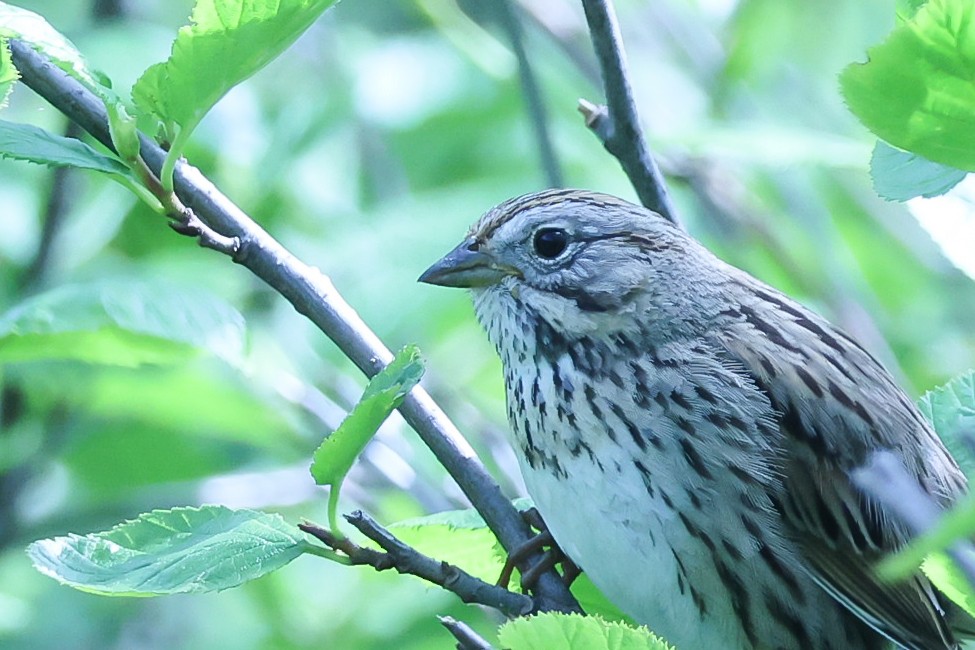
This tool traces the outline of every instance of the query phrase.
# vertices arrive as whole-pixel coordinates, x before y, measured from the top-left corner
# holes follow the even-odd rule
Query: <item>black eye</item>
[[[534,237],[533,244],[535,252],[542,258],[547,259],[554,259],[561,255],[566,249],[569,242],[569,235],[565,230],[554,228],[544,228],[537,231]]]

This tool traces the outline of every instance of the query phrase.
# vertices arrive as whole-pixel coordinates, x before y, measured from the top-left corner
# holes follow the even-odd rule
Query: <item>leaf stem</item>
[[[175,187],[174,180],[174,175],[176,164],[181,157],[193,128],[183,128],[181,127],[172,142],[160,170],[159,178],[163,188],[168,192],[173,192]]]
[[[325,547],[309,543],[302,546],[303,553],[318,556],[343,565],[351,566],[355,563],[347,556]]]
[[[338,505],[341,483],[330,486],[328,501],[328,519],[331,533],[338,539],[345,539],[345,535],[341,531],[338,519]]]

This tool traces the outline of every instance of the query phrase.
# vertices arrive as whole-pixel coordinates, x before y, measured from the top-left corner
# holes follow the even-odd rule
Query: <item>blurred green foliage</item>
[[[42,290],[133,278],[208,291],[241,311],[247,326],[247,348],[238,364],[212,354],[129,369],[62,359],[13,362],[0,367],[0,648],[77,648],[444,648],[451,644],[434,615],[452,614],[492,639],[497,619],[415,579],[301,557],[281,571],[229,592],[145,600],[105,599],[67,589],[33,570],[23,548],[36,538],[98,530],[156,507],[213,503],[280,511],[290,521],[325,518],[325,501],[306,468],[323,433],[335,427],[361,393],[364,380],[319,332],[243,269],[177,235],[122,188],[92,174],[62,173],[23,163],[0,161],[0,314]],[[513,496],[520,490],[513,458],[503,442],[504,415],[500,368],[463,294],[415,284],[417,275],[455,243],[478,214],[505,198],[545,186],[512,54],[490,2],[344,0],[266,70],[230,92],[202,122],[186,156],[296,255],[323,270],[392,349],[417,342],[429,363],[425,382]],[[836,74],[894,27],[894,6],[878,0],[836,0],[827,5],[776,0],[619,0],[618,7],[639,107],[688,228],[725,259],[794,295],[847,329],[888,365],[911,393],[930,388],[975,365],[975,290],[904,207],[877,199],[866,171],[873,139],[847,112],[838,93]],[[577,97],[602,100],[581,9],[574,0],[524,0],[517,5],[550,116],[556,151],[569,184],[635,198],[626,178],[574,112]],[[122,96],[148,65],[166,58],[174,33],[190,14],[190,0],[129,2],[115,19],[97,13],[113,3],[23,0],[19,4],[43,15],[113,79]],[[396,417],[383,427],[343,487],[343,509],[364,508],[386,523],[462,505],[458,491],[411,432]],[[2,117],[65,132],[63,117],[18,85]]]

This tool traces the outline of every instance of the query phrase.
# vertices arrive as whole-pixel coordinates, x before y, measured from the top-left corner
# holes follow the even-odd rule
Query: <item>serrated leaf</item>
[[[60,287],[28,299],[0,316],[0,362],[70,359],[102,364],[133,367],[145,363],[172,363],[206,350],[232,363],[239,363],[244,344],[244,324],[242,316],[233,308],[215,296],[191,287],[182,287],[168,283],[113,280],[89,284]]]
[[[17,38],[25,42],[38,51],[69,75],[81,83],[100,98],[107,104],[119,103],[118,95],[112,90],[110,81],[106,75],[91,66],[69,39],[55,29],[41,16],[25,9],[0,2],[0,37]]]
[[[975,4],[968,0],[930,0],[894,29],[885,42],[868,50],[868,63],[848,66],[840,76],[842,92],[852,112],[877,136],[899,148],[916,153],[932,161],[968,171],[975,171]]]
[[[393,360],[369,382],[360,401],[332,434],[326,438],[314,453],[311,472],[317,484],[336,486],[340,484],[356,459],[377,431],[379,427],[419,381],[424,371],[423,362],[416,346],[406,346],[396,354]]]
[[[932,424],[940,438],[961,468],[970,477],[975,476],[972,472],[975,467],[975,457],[963,438],[975,434],[975,371],[970,371],[921,396],[918,402],[918,409]],[[958,539],[968,538],[975,534],[975,495],[967,495],[957,501],[955,505],[941,516],[935,527],[913,541],[903,549],[883,561],[878,567],[878,572],[887,578],[894,579],[908,576],[934,554],[940,553]]]
[[[921,412],[931,423],[941,439],[967,476],[975,478],[975,455],[970,444],[962,438],[975,436],[975,371],[970,371],[953,379],[946,384],[924,394],[918,401],[918,407]]]
[[[129,168],[118,159],[100,153],[82,141],[54,134],[36,126],[0,120],[0,157],[57,167],[73,167],[92,170],[127,179],[135,183],[136,179]]]
[[[168,61],[150,66],[133,87],[133,99],[141,109],[160,118],[171,137],[180,130],[183,138],[227,91],[262,68],[296,40],[335,0],[279,0],[273,3],[262,0],[198,0],[191,17],[191,25],[180,28]]]
[[[618,622],[607,622],[598,617],[548,612],[512,620],[499,628],[499,644],[508,650],[574,650],[578,648],[589,650],[672,650],[671,646],[651,633],[646,627],[634,627]]]
[[[18,72],[14,66],[12,61],[8,43],[6,39],[0,38],[0,109],[4,108],[7,104],[8,99],[14,85],[19,78]]]
[[[870,172],[875,191],[884,199],[894,201],[905,201],[917,197],[932,198],[946,193],[966,177],[968,172],[930,161],[918,155],[895,148],[878,140],[872,154],[870,164]]]
[[[72,535],[33,542],[27,551],[36,569],[62,583],[87,592],[117,596],[146,596],[217,591],[233,587],[279,569],[304,552],[310,545],[296,528],[286,523],[280,516],[248,510],[234,510],[220,506],[206,506],[199,508],[180,508],[152,511],[104,532],[82,536]]]

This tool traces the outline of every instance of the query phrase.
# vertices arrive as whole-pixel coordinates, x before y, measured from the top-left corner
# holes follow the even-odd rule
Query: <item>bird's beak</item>
[[[479,251],[474,238],[468,238],[429,268],[418,278],[419,282],[449,287],[468,288],[483,287],[499,283],[502,278],[515,272],[514,269],[498,264],[490,254]]]

